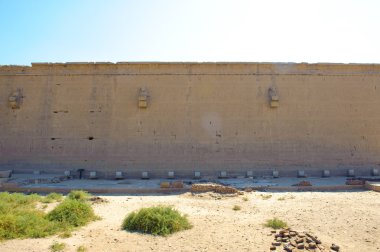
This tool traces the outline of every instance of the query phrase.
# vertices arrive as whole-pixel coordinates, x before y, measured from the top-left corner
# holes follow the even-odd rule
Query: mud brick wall
[[[332,176],[352,167],[366,174],[369,168],[380,166],[380,65],[342,64],[295,64],[249,63],[124,63],[37,63],[30,66],[0,66],[0,169],[13,169],[17,171],[41,170],[60,173],[67,169],[97,170],[104,175],[120,170],[131,176],[137,176],[145,169],[152,176],[166,176],[167,172],[173,170],[177,175],[192,176],[194,171],[200,171],[204,174],[215,175],[221,170],[237,175],[251,169],[258,174],[269,174],[272,169],[278,169],[281,174],[291,174],[298,169],[303,169],[308,173],[325,169],[332,169]]]

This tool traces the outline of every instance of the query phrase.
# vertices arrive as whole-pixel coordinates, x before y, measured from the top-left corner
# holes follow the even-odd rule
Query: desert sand
[[[263,223],[270,218],[277,217],[287,222],[290,227],[298,231],[308,231],[318,236],[325,245],[337,244],[341,247],[341,251],[361,252],[380,251],[380,194],[372,191],[353,191],[349,192],[289,192],[285,193],[265,192],[252,192],[234,197],[228,197],[208,193],[197,195],[187,193],[179,195],[119,196],[100,196],[109,202],[93,204],[94,210],[102,219],[94,222],[73,232],[71,237],[67,238],[52,237],[37,239],[11,240],[0,242],[0,252],[31,251],[50,251],[49,246],[56,241],[66,243],[66,251],[75,251],[81,245],[85,246],[88,251],[268,251],[274,237],[268,235],[272,229],[263,227]],[[123,231],[120,227],[123,220],[128,213],[143,207],[155,206],[160,204],[169,204],[186,214],[193,225],[192,229],[180,232],[167,237],[160,237]],[[232,209],[235,204],[241,206],[241,210],[236,212]]]

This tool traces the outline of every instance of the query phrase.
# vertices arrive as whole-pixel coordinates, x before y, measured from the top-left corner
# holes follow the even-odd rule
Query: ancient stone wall
[[[332,175],[339,174],[352,167],[366,175],[371,167],[378,167],[380,163],[380,65],[336,64],[212,63],[78,63],[56,64],[38,63],[31,67],[15,66],[0,66],[0,169],[13,169],[17,171],[31,171],[36,169],[53,172],[82,168],[112,174],[117,170],[124,171],[129,177],[137,176],[143,171],[149,171],[152,176],[160,176],[171,170],[176,171],[176,175],[190,176],[196,170],[203,174],[216,175],[218,171],[224,170],[231,174],[243,174],[250,169],[256,174],[269,174],[273,168],[290,175],[297,169],[303,169],[310,174],[326,169],[332,169]]]

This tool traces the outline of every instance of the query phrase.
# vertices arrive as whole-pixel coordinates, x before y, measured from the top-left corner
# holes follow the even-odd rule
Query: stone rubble
[[[294,186],[312,186],[311,182],[309,181],[299,181],[301,182],[291,185]]]
[[[274,230],[271,231],[271,235],[274,235],[274,240],[271,244],[270,251],[293,252],[300,252],[304,251],[313,252],[329,252],[330,250],[338,252],[340,251],[340,247],[334,243],[330,247],[323,245],[320,239],[316,236],[306,232],[298,232],[293,230],[289,228],[285,228],[278,231]]]
[[[190,192],[194,193],[213,192],[221,194],[238,194],[239,191],[235,188],[232,187],[215,184],[208,183],[206,184],[192,184]]]

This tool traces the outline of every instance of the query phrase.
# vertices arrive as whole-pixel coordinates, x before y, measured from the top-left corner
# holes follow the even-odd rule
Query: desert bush
[[[45,214],[40,211],[31,209],[27,210],[26,209],[21,211],[19,210],[12,213],[12,211],[8,212],[4,214],[0,214],[0,239],[29,238],[27,237],[34,238],[45,237],[53,234],[59,229],[58,225],[45,219]]]
[[[265,224],[264,225],[264,226],[269,227],[274,229],[278,229],[282,228],[287,227],[287,223],[286,222],[281,220],[277,218],[275,218],[267,220]]]
[[[237,205],[235,205],[232,209],[235,211],[237,211],[241,210],[241,207]]]
[[[61,243],[55,242],[50,246],[50,250],[54,252],[64,251],[64,250],[66,246],[64,243]]]
[[[97,219],[92,208],[89,204],[80,200],[74,200],[69,198],[66,199],[50,212],[48,213],[47,218],[48,220],[58,222],[64,225],[76,227],[84,225],[91,221]]]
[[[36,194],[27,195],[20,193],[15,193],[1,192],[0,195],[0,203],[3,207],[0,207],[0,214],[2,209],[6,206],[6,207],[15,208],[29,208],[35,205],[36,202],[40,201],[41,198],[42,197]]]
[[[267,195],[262,194],[260,195],[264,201],[265,200],[272,198],[271,197],[273,196],[270,194],[265,194]]]
[[[143,208],[138,211],[130,213],[125,219],[121,227],[125,230],[146,233],[154,235],[158,235],[165,236],[173,233],[179,231],[188,229],[192,227],[188,220],[186,215],[181,215],[178,211],[174,209],[170,206],[155,206],[157,207]]]
[[[91,194],[88,193],[88,192],[80,190],[74,190],[70,192],[67,196],[69,199],[76,200],[86,201],[87,200],[90,198]]]
[[[59,229],[58,225],[45,219],[45,212],[36,209],[36,202],[40,201],[41,196],[35,194],[27,195],[19,193],[12,193],[4,192],[0,194],[0,240],[18,238],[26,238],[30,237],[33,238],[44,237],[55,233]]]
[[[0,194],[0,240],[19,238],[36,238],[49,236],[60,232],[66,237],[74,227],[83,225],[96,218],[90,205],[84,201],[78,200],[72,200],[68,199],[63,202],[54,209],[47,215],[43,211],[36,209],[36,203],[41,202],[44,197],[42,197],[36,194],[27,195],[19,193],[14,193],[12,194],[4,192]],[[61,196],[53,194],[48,198],[56,200],[60,200]]]
[[[54,192],[49,194],[44,197],[42,197],[41,202],[43,203],[47,203],[58,202],[62,201],[63,196],[64,195],[60,194]]]
[[[82,245],[77,248],[77,252],[84,252],[88,250]]]

